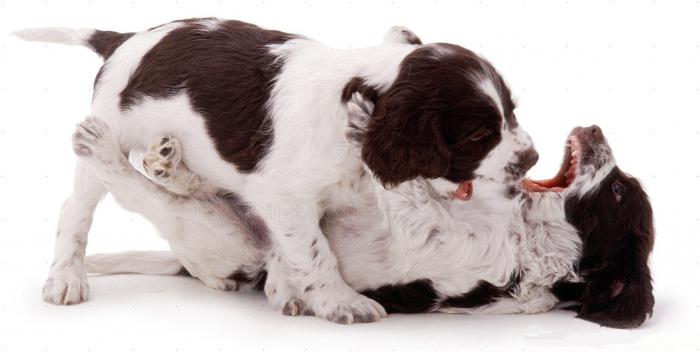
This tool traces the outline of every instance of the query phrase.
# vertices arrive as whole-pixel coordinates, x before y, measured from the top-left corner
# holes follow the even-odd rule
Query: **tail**
[[[139,274],[162,275],[189,275],[178,259],[170,251],[129,251],[120,253],[104,254],[98,254],[90,255],[85,258],[85,268],[88,273],[107,274],[134,273]]]
[[[104,31],[92,29],[74,29],[59,27],[47,27],[45,28],[35,28],[25,29],[13,32],[13,34],[22,39],[29,41],[55,43],[67,45],[81,45],[89,48],[107,60],[116,49],[135,33],[121,33],[110,31]]]

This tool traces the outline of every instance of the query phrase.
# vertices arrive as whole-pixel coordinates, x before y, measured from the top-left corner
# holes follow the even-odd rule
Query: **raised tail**
[[[128,273],[158,275],[189,275],[185,268],[175,256],[170,251],[128,251],[124,252],[88,255],[85,259],[85,268],[88,273],[105,274],[121,274]]]
[[[68,45],[80,45],[90,48],[105,59],[108,59],[116,49],[135,33],[121,33],[110,31],[104,31],[93,29],[75,29],[60,27],[46,27],[44,28],[33,28],[25,29],[13,32],[13,34],[22,39],[29,41],[53,43]]]

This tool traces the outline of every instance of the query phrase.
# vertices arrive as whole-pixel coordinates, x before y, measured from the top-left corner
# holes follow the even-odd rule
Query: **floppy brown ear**
[[[407,88],[400,89],[394,88],[388,92],[381,98],[372,118],[369,123],[362,148],[362,157],[364,161],[374,174],[384,186],[393,186],[405,181],[418,177],[433,178],[446,175],[449,169],[451,155],[443,135],[439,112],[427,110],[422,106],[417,106],[424,101],[415,94],[414,90]]]
[[[589,274],[584,273],[587,283],[584,294],[581,300],[582,305],[578,316],[583,319],[595,322],[605,326],[620,328],[630,328],[639,326],[652,314],[655,301],[653,295],[652,281],[648,261],[653,241],[653,228],[649,216],[638,216],[641,220],[626,234],[618,244],[616,253],[603,264],[591,269]]]
[[[654,300],[652,292],[651,278],[646,274],[644,277],[639,277],[600,281],[594,280],[588,283],[579,312],[578,317],[605,326],[617,328],[631,328],[640,326],[653,312]]]

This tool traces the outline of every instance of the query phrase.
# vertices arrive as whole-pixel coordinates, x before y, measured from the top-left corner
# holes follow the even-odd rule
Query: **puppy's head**
[[[576,301],[579,317],[610,327],[626,328],[640,326],[653,311],[654,301],[648,258],[651,252],[654,240],[652,209],[647,196],[638,180],[620,170],[615,161],[611,150],[599,126],[573,129],[568,141],[565,160],[559,173],[551,180],[534,182],[535,186],[562,191],[565,198],[565,208],[567,221],[578,229],[583,244],[582,255],[577,269],[584,282],[560,282],[552,290],[562,301]]]
[[[451,44],[432,44],[418,47],[403,60],[397,78],[387,91],[376,95],[374,111],[366,126],[361,147],[362,159],[380,182],[388,187],[420,177],[428,179],[439,179],[451,183],[455,188],[461,183],[472,180],[478,176],[502,182],[515,182],[537,159],[530,138],[518,125],[513,111],[515,107],[509,90],[502,78],[488,62],[466,49]]]

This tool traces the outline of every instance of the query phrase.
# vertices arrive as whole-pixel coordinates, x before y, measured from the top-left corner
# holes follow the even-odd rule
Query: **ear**
[[[451,155],[443,135],[440,116],[438,112],[429,110],[422,106],[423,101],[410,87],[394,87],[380,99],[373,116],[368,125],[362,149],[362,158],[366,164],[385,187],[393,186],[418,177],[434,178],[446,175],[449,169]]]
[[[640,325],[653,313],[654,299],[652,292],[651,278],[647,276],[633,280],[625,279],[617,279],[612,281],[598,282],[590,282],[587,287],[578,316],[580,318],[597,323],[603,326],[618,328],[632,328]]]
[[[616,252],[599,265],[583,273],[587,283],[581,301],[581,307],[578,317],[610,327],[619,328],[631,328],[639,326],[652,314],[655,301],[653,295],[652,281],[648,264],[648,260],[651,249],[649,239],[654,235],[650,232],[645,235],[641,233],[629,234],[623,237]]]

